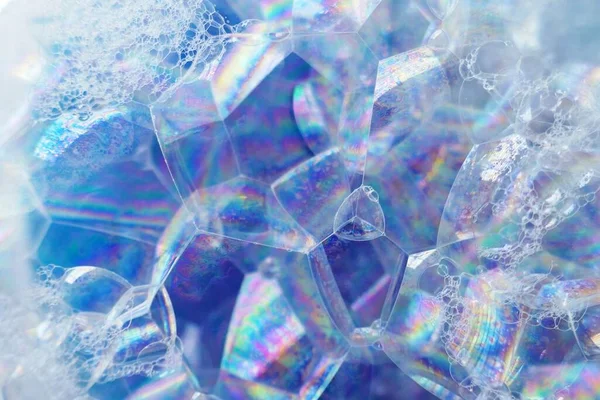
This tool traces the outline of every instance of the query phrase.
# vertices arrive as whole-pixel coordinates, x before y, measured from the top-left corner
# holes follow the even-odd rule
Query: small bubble
[[[384,347],[382,343],[383,342],[377,341],[372,344],[372,348],[378,351],[384,351]]]
[[[437,272],[440,276],[447,277],[449,272],[448,269],[448,267],[444,264],[440,263],[437,268]]]
[[[364,192],[371,201],[375,202],[379,202],[379,194],[370,186],[363,186],[363,190]]]

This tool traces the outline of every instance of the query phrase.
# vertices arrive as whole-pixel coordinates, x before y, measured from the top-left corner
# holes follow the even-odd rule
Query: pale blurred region
[[[30,281],[30,271],[28,259],[30,244],[28,215],[36,209],[41,208],[38,197],[30,183],[27,162],[23,154],[23,146],[17,138],[24,133],[31,124],[30,109],[30,102],[34,85],[41,74],[43,61],[41,50],[34,37],[36,30],[32,28],[36,17],[44,12],[38,1],[0,0],[0,89],[0,156],[0,294],[15,296],[23,293]],[[25,301],[25,296],[19,295],[19,301]]]
[[[47,7],[38,1],[0,0],[0,86],[2,90],[0,94],[0,146],[10,138],[22,130],[29,119],[30,111],[30,101],[34,84],[40,77],[44,63],[41,50],[36,38],[36,18],[43,16]]]
[[[0,226],[0,293],[16,296],[25,291],[30,281],[30,269],[27,260],[22,256],[27,253],[28,244],[26,220],[24,216],[29,212],[29,206],[23,195],[28,196],[19,189],[26,180],[25,174],[15,169],[15,166],[2,162],[0,173]],[[19,296],[23,300],[26,296]]]
[[[9,6],[7,5],[13,1],[11,0],[0,0],[0,11],[1,13],[3,9],[7,6]]]

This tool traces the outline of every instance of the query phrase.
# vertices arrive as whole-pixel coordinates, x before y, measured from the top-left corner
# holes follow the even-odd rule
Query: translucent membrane
[[[598,8],[595,1],[341,0],[181,0],[52,1],[45,5],[14,0],[0,6],[0,73],[0,172],[0,397],[4,399],[320,399],[432,398],[477,400],[599,398],[597,362],[600,358],[600,277],[598,270],[600,159]]]

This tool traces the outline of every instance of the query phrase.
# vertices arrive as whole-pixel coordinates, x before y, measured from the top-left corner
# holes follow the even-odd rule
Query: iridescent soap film
[[[591,0],[0,0],[0,400],[436,400],[600,400],[600,44],[600,2]]]

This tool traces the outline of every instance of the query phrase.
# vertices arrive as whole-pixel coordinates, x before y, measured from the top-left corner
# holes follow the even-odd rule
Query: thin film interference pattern
[[[598,6],[595,1],[473,0],[142,0],[69,0],[37,1],[9,0],[0,4],[0,158],[0,397],[4,399],[95,400],[448,399],[489,400],[599,399],[600,318],[599,231],[600,147]]]

